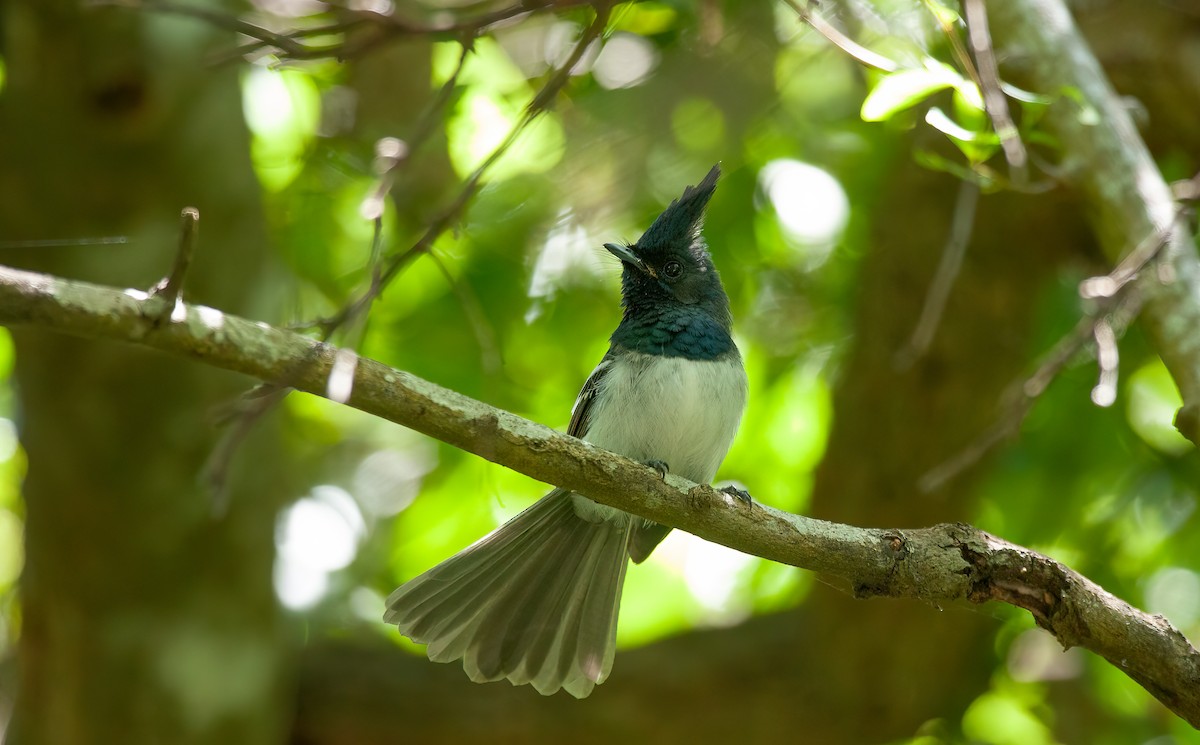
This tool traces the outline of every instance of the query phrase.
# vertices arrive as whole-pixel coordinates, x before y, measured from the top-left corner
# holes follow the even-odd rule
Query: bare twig
[[[195,207],[185,207],[181,212],[180,235],[173,265],[170,273],[150,290],[150,295],[158,299],[162,305],[157,314],[157,321],[162,322],[174,312],[181,299],[183,286],[191,260],[198,230],[199,212]]]
[[[457,297],[480,348],[483,371],[490,376],[494,375],[501,369],[501,359],[495,331],[486,314],[478,298],[465,281],[456,280],[440,257],[431,251],[428,255]]]
[[[408,162],[411,155],[420,151],[425,142],[435,129],[441,113],[451,98],[472,49],[471,43],[462,43],[459,57],[454,71],[441,87],[434,99],[420,117],[411,137],[406,141],[393,138],[382,138],[376,145],[375,171],[380,174],[374,190],[364,201],[361,210],[364,217],[375,219],[382,216],[385,196],[390,192],[399,169]],[[376,269],[378,256],[373,254],[372,265]]]
[[[1131,291],[1139,285],[1129,283],[1144,267],[1160,255],[1171,239],[1175,226],[1166,224],[1138,244],[1110,274],[1086,280],[1080,285],[1080,296],[1095,299],[1098,304],[1094,311],[1082,317],[1073,329],[1056,344],[1033,374],[1013,386],[1004,398],[1011,403],[996,422],[959,453],[927,472],[917,483],[922,491],[936,490],[977,462],[1003,441],[1016,434],[1035,401],[1090,341],[1097,344],[1099,381],[1092,394],[1093,401],[1102,407],[1114,402],[1118,357],[1112,318],[1120,316],[1122,324],[1137,313],[1144,301],[1144,293]],[[1177,221],[1182,213],[1180,207],[1176,214]]]
[[[217,518],[225,515],[229,507],[229,472],[235,455],[255,424],[289,393],[291,389],[269,382],[262,382],[238,398],[233,410],[228,416],[225,428],[202,469],[202,478],[208,489],[212,515]]]
[[[591,0],[555,0],[551,2],[521,2],[491,11],[460,17],[448,17],[430,22],[413,21],[395,14],[383,14],[373,11],[339,8],[338,12],[344,20],[283,33],[275,32],[245,20],[234,14],[170,0],[95,0],[97,4],[116,5],[196,18],[218,27],[239,33],[256,40],[233,51],[234,57],[265,51],[296,61],[329,58],[348,59],[358,57],[385,43],[406,38],[419,37],[437,41],[459,41],[482,36],[502,24],[541,12],[560,12],[567,9],[593,4]],[[354,29],[370,31],[353,42],[322,43],[314,44],[308,40],[341,36]]]
[[[121,245],[130,243],[128,236],[98,236],[86,238],[32,239],[26,240],[0,241],[0,250],[9,249],[42,248],[65,247],[96,245]]]
[[[991,119],[993,127],[1001,142],[1001,146],[1009,166],[1012,181],[1020,186],[1028,182],[1027,158],[1026,151],[1008,107],[1007,99],[1002,89],[998,66],[994,53],[983,0],[964,0],[964,10],[970,42],[978,68],[978,79],[987,113]]]
[[[329,54],[314,54],[291,34],[279,34],[247,21],[239,15],[199,5],[172,2],[168,0],[92,0],[92,4],[99,6],[115,6],[194,18],[205,22],[215,27],[241,34],[259,40],[259,46],[269,45],[290,58],[301,59],[317,56],[333,56]]]
[[[940,322],[948,297],[961,268],[962,260],[970,241],[981,187],[976,182],[964,180],[960,184],[951,231],[944,246],[938,268],[925,299],[921,314],[911,337],[906,346],[897,353],[895,360],[896,367],[902,370],[908,368],[928,351]]]
[[[1097,363],[1099,370],[1098,381],[1091,394],[1092,401],[1099,407],[1110,407],[1116,400],[1119,362],[1119,354],[1115,336],[1111,324],[1105,319],[1100,319],[1095,324],[1093,335],[1097,349]]]
[[[510,148],[517,138],[546,110],[569,80],[570,72],[606,27],[612,4],[606,0],[557,0],[553,3],[525,2],[484,13],[425,25],[371,12],[342,10],[351,17],[337,23],[280,34],[255,25],[233,15],[165,0],[110,0],[114,3],[159,12],[186,15],[255,38],[257,43],[239,49],[242,54],[270,47],[286,58],[298,60],[332,56],[353,57],[389,39],[411,36],[460,41],[462,50],[455,70],[420,119],[409,143],[386,137],[377,144],[376,168],[380,176],[376,187],[361,206],[362,215],[374,223],[368,288],[333,317],[313,324],[321,329],[323,341],[363,319],[367,310],[392,280],[417,257],[429,251],[436,239],[454,223],[478,190],[485,174]],[[438,116],[451,97],[472,46],[472,40],[504,22],[547,10],[555,12],[590,4],[596,9],[594,21],[583,33],[565,62],[554,71],[527,105],[524,114],[502,142],[468,178],[455,201],[434,221],[408,250],[381,262],[383,200],[393,186],[396,172],[435,129]],[[225,482],[232,458],[254,422],[287,396],[287,386],[260,386],[243,396],[226,434],[211,455],[206,470],[218,513],[224,509]],[[485,368],[492,372],[500,366],[493,335],[471,294],[452,281],[482,348]],[[303,40],[344,32],[361,25],[370,25],[376,32],[350,46],[343,44],[312,47]],[[347,397],[352,392],[344,386],[343,375],[327,380],[331,394],[342,390]]]
[[[1121,97],[1117,95],[1100,64],[1079,31],[1064,0],[1007,0],[988,5],[990,27],[997,47],[1013,50],[1006,63],[1011,70],[1023,72],[1027,87],[1045,91],[1071,90],[1092,114],[1081,117],[1077,107],[1051,106],[1046,110],[1042,124],[1047,132],[1067,144],[1070,181],[1077,188],[1103,251],[1113,263],[1120,261],[1130,245],[1172,220],[1178,206]],[[1200,366],[1197,362],[1196,328],[1200,328],[1200,264],[1191,227],[1178,221],[1157,262],[1157,274],[1167,282],[1139,281],[1144,304],[1139,321],[1180,391],[1184,404],[1175,419],[1177,429],[1194,443],[1200,444]]]
[[[859,44],[851,39],[834,26],[819,15],[811,11],[798,0],[784,0],[802,20],[836,46],[863,65],[886,72],[894,72],[900,69],[900,65],[894,61]]]
[[[1106,275],[1090,278],[1081,282],[1079,292],[1083,298],[1102,298],[1114,295],[1139,275],[1142,270],[1159,255],[1188,209],[1185,205],[1178,205],[1169,224],[1162,226],[1144,239],[1120,261],[1114,270]]]

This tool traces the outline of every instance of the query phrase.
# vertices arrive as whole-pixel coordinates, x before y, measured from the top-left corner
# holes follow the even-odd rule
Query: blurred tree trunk
[[[219,509],[200,475],[217,439],[216,412],[252,382],[147,351],[24,330],[16,333],[20,437],[26,452],[26,567],[22,579],[18,701],[9,736],[12,743],[279,743],[290,717],[286,647],[272,588],[274,518],[282,489],[276,427],[264,422],[236,458],[226,509]],[[52,273],[145,290],[169,271],[177,242],[180,208],[193,205],[202,213],[199,250],[185,289],[190,299],[259,318],[264,312],[246,301],[270,294],[262,269],[265,244],[257,185],[250,169],[235,68],[210,68],[204,58],[219,39],[201,22],[115,8],[87,8],[75,0],[12,0],[2,6],[3,54],[8,76],[0,110],[0,241],[128,237],[122,245],[91,244],[5,251],[3,261]]]

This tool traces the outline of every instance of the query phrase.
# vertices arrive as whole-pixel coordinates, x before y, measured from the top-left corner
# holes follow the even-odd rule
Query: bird
[[[428,658],[438,663],[461,660],[467,676],[475,682],[507,680],[514,685],[528,684],[545,696],[562,690],[583,699],[610,675],[614,660],[620,598],[629,561],[641,564],[672,529],[558,487],[506,523],[467,548],[400,586],[387,598],[384,619],[413,641],[425,645]],[[705,211],[721,172],[717,163],[698,184],[685,188],[634,244],[604,243],[604,247],[621,261],[622,318],[610,339],[610,348],[583,386],[569,420],[568,434],[653,467],[664,479],[668,472],[699,483],[711,483],[732,444],[747,401],[748,384],[741,355],[733,340],[730,304],[702,234]],[[749,503],[748,493],[728,486],[726,492]]]

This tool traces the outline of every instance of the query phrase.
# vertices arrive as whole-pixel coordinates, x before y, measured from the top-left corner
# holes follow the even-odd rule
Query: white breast
[[[716,361],[698,361],[629,352],[619,363],[613,363],[604,378],[590,414],[590,426],[583,439],[602,447],[640,461],[657,460],[665,462],[672,473],[699,483],[708,483],[713,479],[735,436],[747,399],[747,380],[739,358]],[[595,503],[576,497],[577,510],[590,512]]]

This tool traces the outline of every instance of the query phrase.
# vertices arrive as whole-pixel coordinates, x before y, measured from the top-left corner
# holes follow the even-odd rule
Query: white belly
[[[739,358],[716,361],[692,361],[681,358],[629,353],[629,358],[611,368],[603,379],[590,415],[590,427],[582,439],[639,461],[658,460],[666,463],[672,473],[699,483],[711,482],[734,439],[747,399],[747,380]],[[576,509],[585,517],[601,506],[575,495]],[[604,508],[599,511],[606,517],[617,511]]]

